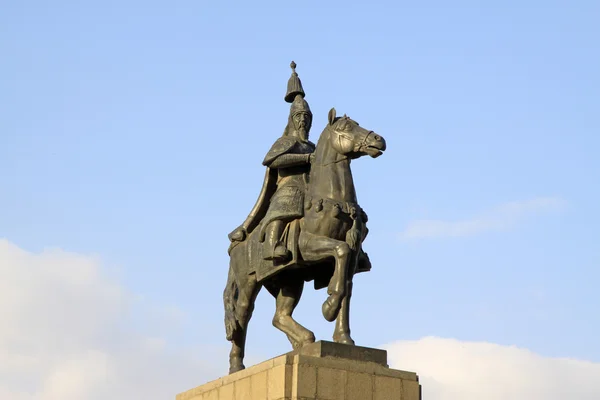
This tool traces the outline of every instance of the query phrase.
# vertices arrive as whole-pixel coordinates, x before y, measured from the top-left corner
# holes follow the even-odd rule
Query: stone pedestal
[[[321,341],[305,347],[298,351],[286,354],[208,383],[177,395],[175,400],[421,400],[419,380],[415,373],[391,369],[387,367],[387,353],[383,350],[352,346]]]

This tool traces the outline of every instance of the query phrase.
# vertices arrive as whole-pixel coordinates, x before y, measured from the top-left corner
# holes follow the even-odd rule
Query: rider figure
[[[288,89],[284,100],[291,104],[290,112],[287,125],[282,136],[275,142],[265,157],[263,163],[269,170],[259,199],[253,210],[243,224],[231,233],[229,237],[232,242],[244,241],[246,237],[258,224],[257,218],[262,221],[260,236],[260,241],[264,239],[263,256],[264,260],[272,260],[279,263],[288,261],[290,257],[290,252],[281,239],[287,223],[304,215],[304,199],[310,166],[315,146],[308,138],[312,122],[312,114],[308,104],[304,98],[305,94],[298,76],[295,70],[296,64],[292,62],[292,75],[288,82]],[[269,178],[276,181],[275,192],[268,199],[269,193],[265,188]],[[268,202],[268,208],[263,216],[258,210],[263,209],[264,202]]]

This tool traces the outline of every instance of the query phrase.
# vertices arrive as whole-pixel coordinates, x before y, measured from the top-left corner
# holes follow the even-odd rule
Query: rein
[[[333,161],[325,164],[314,164],[317,166],[323,167],[338,163],[343,161],[348,160],[348,156],[344,156],[344,157],[338,160]]]

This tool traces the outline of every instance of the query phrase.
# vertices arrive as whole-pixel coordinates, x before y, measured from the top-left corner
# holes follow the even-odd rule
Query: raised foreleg
[[[328,286],[328,292],[329,296],[323,304],[322,309],[323,316],[327,321],[332,322],[337,316],[344,296],[346,292],[347,271],[350,257],[352,252],[349,246],[346,242],[333,239],[323,236],[318,236],[303,230],[300,235],[300,249],[303,259],[310,262],[316,262],[323,261],[332,256],[335,260],[335,267],[333,275]]]

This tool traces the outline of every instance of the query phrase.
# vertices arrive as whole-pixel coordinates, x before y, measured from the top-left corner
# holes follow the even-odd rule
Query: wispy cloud
[[[600,364],[582,360],[544,357],[526,349],[483,342],[470,342],[432,337],[428,337],[419,340],[411,341],[399,341],[386,346],[391,367],[415,372],[419,375],[424,399],[439,400],[557,400],[561,399],[594,400],[600,398]]]
[[[561,209],[565,206],[565,201],[559,198],[553,197],[542,197],[523,201],[518,201],[506,203],[496,207],[484,213],[465,220],[450,221],[446,220],[419,220],[411,222],[401,234],[400,237],[405,240],[442,237],[458,237],[474,235],[487,231],[499,230],[508,228],[512,226],[527,215],[556,211]]]

